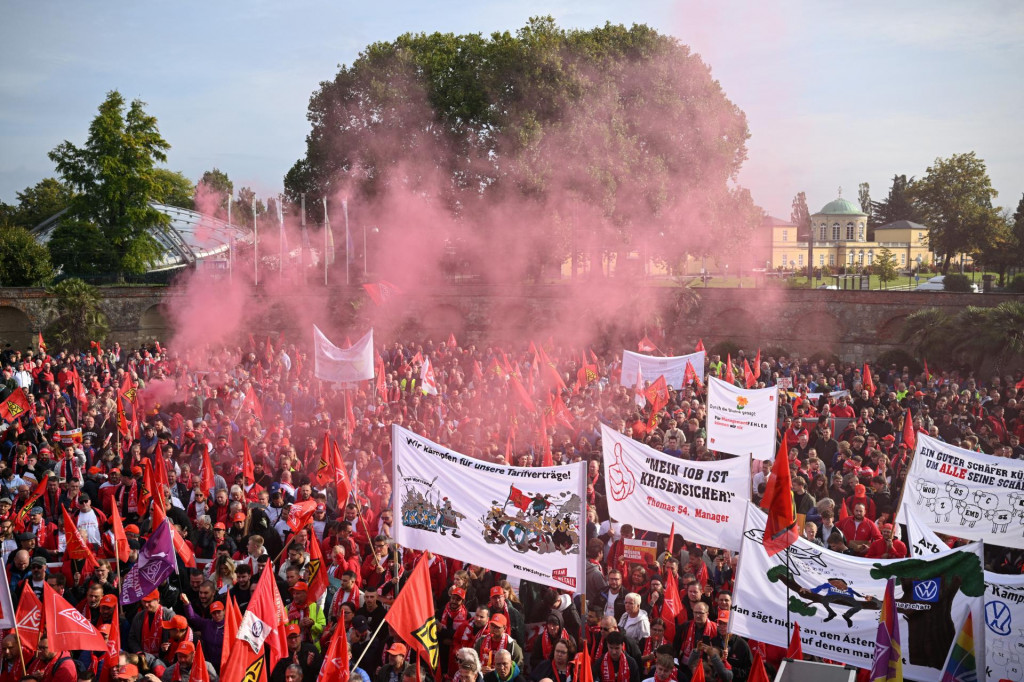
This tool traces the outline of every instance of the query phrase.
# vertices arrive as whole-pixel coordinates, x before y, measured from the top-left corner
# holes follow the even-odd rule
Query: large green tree
[[[190,210],[195,209],[194,198],[195,187],[191,180],[182,173],[158,167],[154,171],[157,181],[157,188],[152,198],[160,203]]]
[[[17,193],[18,205],[14,219],[15,223],[27,229],[31,229],[68,207],[74,196],[73,190],[66,184],[54,178],[46,178],[33,185]]]
[[[929,227],[929,246],[942,260],[942,272],[947,274],[952,258],[958,254],[977,254],[995,235],[999,218],[997,209],[993,207],[992,201],[997,195],[991,184],[984,162],[973,152],[954,155],[947,159],[938,158],[927,170],[926,175],[911,186],[910,194],[918,203]]]
[[[393,41],[372,44],[311,96],[308,117],[312,125],[305,156],[285,176],[289,199],[348,196],[353,221],[379,224],[385,234],[391,224],[421,222],[430,213],[433,243],[463,239],[487,253],[527,254],[531,262],[562,263],[575,240],[580,250],[618,252],[651,249],[670,262],[687,253],[712,253],[749,234],[757,222],[748,193],[729,188],[746,156],[747,125],[743,113],[729,101],[705,64],[678,41],[644,26],[607,25],[587,31],[560,29],[551,18],[536,18],[514,34],[404,34]]]
[[[94,245],[95,239],[85,228],[92,225],[102,235],[108,262],[116,273],[141,273],[159,258],[162,251],[152,233],[169,225],[169,218],[149,205],[150,200],[162,198],[167,190],[168,179],[156,166],[157,162],[165,162],[169,145],[160,135],[155,118],[145,112],[143,102],[134,99],[129,106],[120,92],[112,91],[100,106],[98,115],[93,119],[85,145],[81,148],[65,140],[49,154],[64,181],[77,192],[69,207],[68,219],[63,241],[74,243],[80,234],[83,241]],[[71,271],[72,263],[59,260],[55,251],[55,261]]]
[[[873,227],[884,225],[901,220],[906,220],[920,223],[923,219],[922,212],[909,190],[914,182],[914,178],[899,174],[894,176],[888,194],[882,202],[871,202],[871,211],[864,210],[868,215]]]
[[[805,193],[800,191],[794,198],[792,204],[790,221],[797,227],[797,239],[807,239],[808,247],[807,257],[808,261],[807,266],[808,286],[813,288],[814,284],[813,269],[813,230]]]
[[[205,171],[195,187],[195,202],[198,210],[207,213],[212,213],[216,218],[226,219],[228,212],[228,204],[233,201],[234,185],[226,173],[215,167],[211,170]],[[233,221],[236,216],[232,215]]]

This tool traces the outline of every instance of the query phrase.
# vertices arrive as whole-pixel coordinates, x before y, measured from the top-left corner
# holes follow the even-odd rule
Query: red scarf
[[[684,639],[682,648],[683,658],[688,659],[694,647],[696,637],[695,628],[696,622],[691,620],[688,625],[687,633]],[[717,625],[709,620],[705,625],[703,631],[700,635],[701,637],[706,636],[714,638],[717,634]]]
[[[555,642],[553,642],[545,627],[541,637],[542,655],[544,659],[551,660],[552,656],[553,648]],[[563,627],[560,632],[559,640],[567,640],[567,634]]]
[[[482,638],[480,649],[479,656],[482,665],[486,667],[493,667],[493,655],[496,651],[509,648],[509,637],[507,633],[503,633],[496,646],[493,636],[486,636]]]
[[[606,653],[600,660],[601,682],[629,682],[630,678],[630,672],[627,655],[623,652],[619,660],[619,667],[617,671],[613,668],[613,663],[611,659],[610,653]]]
[[[642,658],[652,654],[661,646],[667,643],[665,638],[663,637],[656,642],[652,636],[647,638],[644,648],[642,652]],[[654,661],[645,664],[645,668],[644,672],[647,673],[654,669],[655,665]]]
[[[458,629],[461,625],[468,621],[468,613],[463,603],[459,607],[453,614],[449,602],[445,606],[441,619],[441,623],[442,627],[450,627],[453,631]]]
[[[160,613],[152,614],[147,612],[144,616],[142,627],[142,639],[143,651],[159,657],[160,653],[160,647],[162,636],[162,619]]]

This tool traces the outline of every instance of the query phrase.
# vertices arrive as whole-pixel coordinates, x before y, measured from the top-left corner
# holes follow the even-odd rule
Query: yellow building
[[[933,262],[933,257],[928,248],[928,227],[902,220],[875,228],[875,241],[868,241],[867,215],[854,203],[839,197],[811,216],[813,247],[813,263],[816,268],[828,267],[834,272],[843,267],[856,271],[872,265],[882,250],[886,248],[894,254],[898,268],[903,269]],[[800,270],[807,268],[808,248],[807,234],[797,235],[797,227],[790,222],[772,219],[772,268],[778,270]]]

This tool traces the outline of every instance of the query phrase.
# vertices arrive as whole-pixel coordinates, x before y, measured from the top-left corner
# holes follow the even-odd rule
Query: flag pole
[[[233,267],[235,254],[234,253],[235,246],[234,239],[234,233],[233,231],[229,233],[228,271],[229,273],[229,282],[233,282]],[[229,229],[231,228],[231,210],[232,198],[229,192],[227,199],[227,221]]]
[[[256,212],[256,201],[254,197],[252,204],[252,207],[254,223],[254,236],[253,240],[254,256],[254,282],[257,287],[259,283],[258,274],[258,224]]]
[[[347,200],[343,200],[342,204],[345,227],[345,232],[346,272],[346,285],[350,285],[350,263],[351,259],[350,248],[351,239],[349,229],[349,225],[347,205]]]

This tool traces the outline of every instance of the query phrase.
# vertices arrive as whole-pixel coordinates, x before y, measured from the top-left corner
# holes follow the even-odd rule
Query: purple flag
[[[139,602],[144,597],[159,587],[177,567],[172,538],[168,521],[165,519],[153,532],[140,551],[138,561],[124,577],[121,593],[120,604],[125,605]]]
[[[896,682],[903,681],[901,642],[898,614],[895,601],[895,582],[894,578],[889,578],[887,584],[879,620],[874,660],[869,679],[873,682]]]

